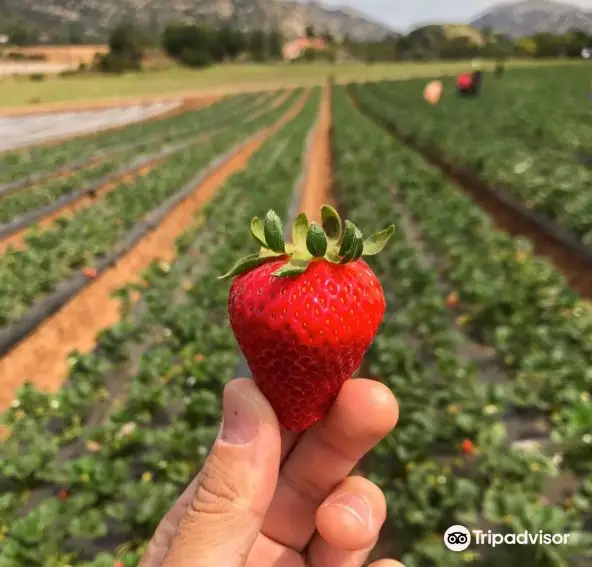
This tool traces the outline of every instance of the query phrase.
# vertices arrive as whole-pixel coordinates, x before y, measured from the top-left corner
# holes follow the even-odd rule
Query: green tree
[[[116,27],[111,33],[108,44],[110,52],[115,55],[130,62],[130,64],[139,66],[143,58],[144,39],[138,29],[130,23],[123,23]]]
[[[580,57],[583,49],[592,46],[592,37],[580,30],[570,30],[565,37],[565,55],[569,57]]]
[[[332,45],[335,43],[335,39],[331,32],[329,31],[327,31],[323,33],[323,37],[325,41],[326,41],[328,45]]]
[[[277,30],[272,30],[268,35],[267,41],[270,59],[278,60],[282,58],[284,39],[283,35]]]
[[[261,30],[254,30],[249,34],[247,42],[247,49],[250,56],[251,60],[259,62],[265,61],[266,57],[266,34]]]
[[[541,32],[533,35],[532,39],[536,45],[535,57],[555,57],[561,55],[565,44],[564,40],[561,36],[546,32]]]
[[[216,42],[217,44],[217,52],[221,55],[220,59],[234,59],[240,55],[247,47],[245,36],[243,33],[228,26],[222,26],[217,32]]]
[[[109,52],[103,56],[99,56],[96,66],[100,71],[108,73],[122,73],[129,70],[141,70],[142,60],[144,56],[145,38],[136,27],[129,23],[122,23],[111,32],[108,43],[109,47]]]

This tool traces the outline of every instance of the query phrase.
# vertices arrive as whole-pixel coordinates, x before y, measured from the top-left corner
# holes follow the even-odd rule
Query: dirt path
[[[306,172],[302,192],[300,211],[305,212],[310,220],[321,223],[321,205],[326,204],[335,205],[334,201],[330,193],[332,182],[332,159],[330,130],[331,126],[331,106],[330,87],[325,86],[316,127],[313,136],[307,157]]]
[[[175,256],[175,243],[178,237],[192,225],[194,215],[204,204],[208,202],[232,175],[246,166],[253,153],[280,128],[299,113],[309,94],[309,90],[280,121],[273,126],[261,131],[255,138],[248,142],[232,157],[220,165],[195,191],[191,196],[176,207],[157,228],[143,239],[110,269],[102,274],[54,315],[42,323],[34,332],[0,360],[0,375],[2,379],[2,388],[0,392],[0,411],[9,407],[18,389],[28,380],[38,388],[47,391],[57,391],[67,376],[67,356],[74,349],[88,353],[94,348],[96,336],[99,331],[116,323],[120,316],[120,301],[110,296],[112,292],[129,283],[140,281],[140,273],[156,258],[170,262]]]

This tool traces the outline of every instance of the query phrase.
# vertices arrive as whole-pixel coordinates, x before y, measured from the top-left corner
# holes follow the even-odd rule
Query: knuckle
[[[211,459],[201,471],[195,494],[191,504],[191,511],[198,514],[220,514],[249,508],[249,504],[243,493],[241,479],[231,474],[218,464],[216,459],[213,455]]]

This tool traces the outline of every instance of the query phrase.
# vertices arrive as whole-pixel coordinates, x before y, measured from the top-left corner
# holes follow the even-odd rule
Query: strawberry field
[[[592,111],[581,69],[509,70],[501,81],[485,75],[483,96],[466,101],[454,96],[452,79],[444,82],[444,96],[437,106],[428,106],[421,96],[424,81],[369,83],[236,95],[165,117],[74,140],[0,155],[0,404],[3,439],[0,446],[0,567],[90,567],[135,566],[160,519],[200,468],[218,431],[223,384],[246,371],[227,318],[228,282],[217,280],[238,258],[253,251],[245,231],[252,218],[272,209],[292,220],[323,184],[317,167],[324,135],[332,151],[321,202],[330,202],[366,234],[394,222],[396,229],[386,249],[368,261],[384,287],[388,313],[358,375],[380,379],[396,393],[401,415],[396,430],[360,462],[360,471],[380,486],[387,496],[389,516],[376,552],[398,558],[408,567],[506,566],[556,567],[592,565],[592,306],[586,282],[592,220],[589,197]],[[442,534],[454,524],[503,533],[570,533],[568,544],[474,546],[458,554],[443,546]],[[324,108],[330,108],[331,129],[319,128]]]

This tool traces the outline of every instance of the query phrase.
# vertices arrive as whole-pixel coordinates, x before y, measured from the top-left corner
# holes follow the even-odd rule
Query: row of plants
[[[33,303],[39,300],[77,270],[92,268],[94,263],[109,252],[118,242],[153,210],[181,188],[217,157],[260,129],[276,122],[304,94],[299,88],[285,102],[252,120],[243,122],[230,129],[224,129],[214,134],[205,142],[190,146],[172,155],[145,175],[124,184],[71,217],[60,217],[46,230],[34,227],[25,237],[26,248],[22,249],[9,248],[0,258],[0,327],[8,325],[22,317]]]
[[[87,168],[83,168],[72,175],[27,187],[0,199],[0,223],[8,223],[28,212],[51,204],[61,196],[78,191],[82,188],[101,182],[102,178],[108,177],[127,165],[132,166],[151,155],[157,156],[166,150],[169,142],[173,148],[180,141],[197,140],[196,135],[202,137],[217,128],[234,125],[238,119],[255,112],[259,112],[268,107],[270,100],[266,99],[260,102],[258,95],[245,95],[236,99],[227,99],[217,104],[189,114],[185,118],[182,135],[167,128],[165,134],[161,133],[159,139],[149,138],[131,148],[127,148],[116,155],[110,155],[107,161],[102,161]]]
[[[199,108],[148,121],[136,123],[119,128],[75,138],[61,142],[57,145],[37,146],[0,155],[0,183],[7,183],[35,173],[50,172],[60,167],[66,166],[72,162],[82,160],[91,160],[94,156],[132,144],[139,144],[149,138],[156,140],[166,135],[182,136],[188,120],[195,114],[199,114],[204,108]],[[247,98],[258,96],[263,100],[273,95],[267,93],[256,95],[245,94],[225,97],[221,101],[234,100],[239,104]]]
[[[401,419],[395,431],[364,463],[370,477],[385,489],[389,506],[389,523],[398,555],[407,567],[451,567],[469,564],[485,566],[523,564],[535,567],[564,567],[577,555],[592,557],[592,452],[591,357],[592,305],[577,298],[547,260],[534,256],[529,242],[497,232],[488,216],[457,188],[416,154],[355,109],[344,87],[335,87],[333,94],[333,135],[336,191],[339,201],[362,231],[372,229],[378,217],[394,221],[397,229],[386,249],[370,262],[384,286],[389,308],[384,323],[366,359],[367,370],[393,388],[401,407]],[[446,550],[441,537],[447,528],[456,524],[503,533],[571,533],[569,545],[519,545],[490,548],[474,546],[459,554]],[[517,421],[542,423],[545,435],[526,450],[514,428]],[[494,380],[487,372],[492,365],[499,371]],[[488,354],[486,365],[477,355]]]
[[[126,567],[135,567],[157,524],[199,468],[217,433],[222,385],[233,377],[239,354],[227,318],[228,284],[215,279],[251,248],[246,235],[251,217],[264,214],[270,206],[279,211],[288,210],[291,194],[302,167],[305,142],[318,114],[321,90],[316,87],[295,119],[284,126],[255,153],[246,168],[230,178],[197,218],[193,227],[177,241],[177,259],[172,263],[154,262],[143,276],[144,284],[120,290],[124,312],[121,322],[100,335],[95,352],[87,355],[72,353],[69,381],[58,393],[48,396],[27,385],[0,421],[13,433],[0,448],[0,566],[79,567],[113,567],[116,561]],[[140,293],[140,302],[132,308],[129,299],[132,292]]]
[[[418,115],[406,116],[405,123],[416,129],[430,128],[425,122],[425,116],[429,115],[434,120],[446,120],[455,131],[475,128],[479,134],[483,130],[519,140],[535,150],[543,148],[554,148],[568,152],[578,147],[588,147],[592,129],[590,121],[592,110],[587,101],[589,85],[579,69],[567,66],[561,67],[518,69],[509,69],[501,79],[496,79],[488,73],[483,73],[482,90],[477,98],[468,99],[457,96],[454,77],[442,77],[443,93],[437,105],[427,106],[421,95],[426,80],[390,81],[366,84],[387,95],[393,104],[401,104],[403,108],[418,110]]]
[[[577,152],[566,140],[573,139],[573,145],[588,144],[592,133],[592,109],[582,93],[582,103],[571,108],[571,120],[566,112],[549,106],[556,101],[555,92],[546,93],[534,74],[532,81],[540,90],[524,91],[517,88],[501,96],[501,83],[489,92],[486,85],[483,95],[477,99],[467,101],[451,94],[437,106],[431,107],[409,87],[401,88],[396,84],[370,85],[352,87],[361,105],[382,111],[382,115],[405,135],[411,135],[423,145],[436,151],[448,161],[464,169],[468,167],[475,177],[516,197],[531,209],[576,233],[585,244],[592,245],[592,196],[585,190],[592,182],[592,168],[578,161]],[[583,89],[582,79],[576,77],[567,87]],[[563,131],[563,139],[559,145],[548,140],[560,137],[559,131]],[[561,122],[553,129],[547,125],[555,120]],[[537,104],[539,98],[547,101],[547,105]],[[495,103],[494,94],[500,94],[500,101]]]

